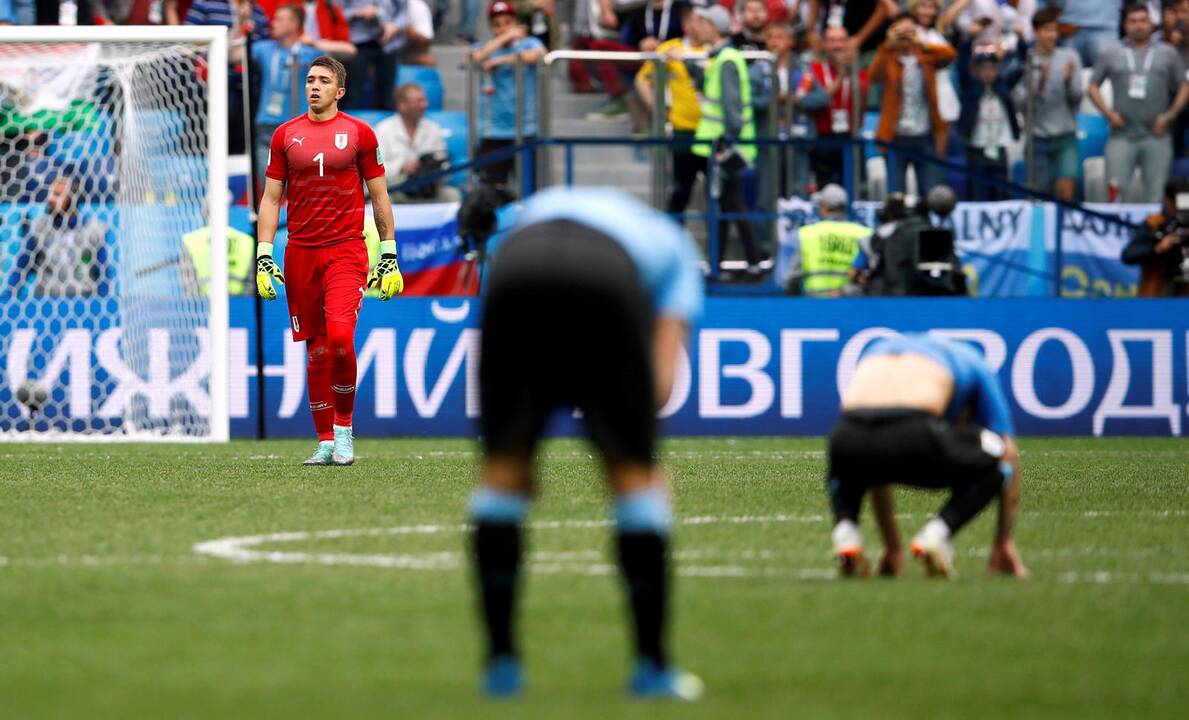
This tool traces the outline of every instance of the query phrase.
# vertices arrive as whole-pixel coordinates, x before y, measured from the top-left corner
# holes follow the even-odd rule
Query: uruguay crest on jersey
[[[348,133],[344,132],[336,132],[334,139],[335,147],[340,150],[345,149],[348,143]]]

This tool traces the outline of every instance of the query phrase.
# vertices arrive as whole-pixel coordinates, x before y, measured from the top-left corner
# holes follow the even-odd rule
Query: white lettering
[[[234,418],[247,418],[250,412],[249,391],[249,378],[254,377],[255,367],[248,362],[248,328],[229,328],[229,365],[228,370],[229,396],[229,417]]]
[[[931,336],[961,341],[977,343],[982,349],[983,358],[993,373],[997,373],[1002,368],[1007,356],[1007,348],[1003,337],[994,331],[972,328],[951,328],[949,329],[937,329],[929,331]]]
[[[422,417],[431,417],[436,415],[464,360],[466,364],[465,403],[467,417],[477,417],[479,404],[478,387],[478,362],[480,333],[477,329],[469,328],[462,331],[432,389],[426,393],[426,369],[428,356],[436,331],[430,328],[419,328],[412,331],[404,357],[404,372],[412,401],[417,412]]]
[[[657,415],[662,418],[670,417],[679,411],[687,401],[692,387],[692,374],[691,363],[687,349],[683,346],[679,346],[674,371],[673,385],[668,400]]]
[[[1173,400],[1173,376],[1172,339],[1171,330],[1147,330],[1108,330],[1107,334],[1111,345],[1113,365],[1108,387],[1093,417],[1093,435],[1102,436],[1106,420],[1110,417],[1121,418],[1156,418],[1169,420],[1172,436],[1181,435],[1180,407]],[[1124,405],[1132,378],[1130,361],[1126,347],[1126,342],[1145,342],[1151,345],[1152,398],[1150,405]]]
[[[699,338],[699,414],[705,418],[745,418],[760,415],[771,406],[775,395],[774,383],[764,369],[771,358],[771,347],[766,337],[757,331],[744,329],[709,329],[701,331]],[[720,378],[737,378],[746,381],[751,387],[750,397],[745,404],[731,406],[723,405],[720,400]],[[720,366],[720,344],[724,342],[740,342],[747,345],[749,353],[747,361],[741,364]]]
[[[780,333],[781,354],[780,358],[781,418],[799,418],[803,416],[803,343],[816,341],[823,342],[836,342],[841,335],[834,329],[810,329],[804,330],[784,329]]]
[[[863,351],[869,343],[879,338],[900,336],[898,332],[890,328],[884,327],[872,327],[858,332],[847,341],[840,354],[836,370],[836,381],[839,397],[843,396],[858,363]]]
[[[206,329],[195,330],[198,341],[198,354],[186,365],[183,373],[172,379],[172,367],[170,331],[162,328],[149,329],[147,333],[147,359],[140,353],[130,353],[138,366],[147,365],[147,379],[143,378],[127,364],[120,350],[123,329],[113,328],[102,332],[96,342],[96,357],[116,385],[98,410],[97,415],[110,418],[121,417],[135,426],[136,420],[144,414],[151,418],[169,418],[174,398],[180,395],[189,403],[192,412],[204,416],[210,414],[210,398],[200,384],[209,374],[209,337]],[[130,410],[128,406],[135,396],[148,400],[147,408],[135,407]]]
[[[375,416],[379,418],[391,418],[397,415],[397,339],[396,330],[391,328],[380,328],[371,331],[357,355],[357,387],[361,387],[364,377],[374,362],[375,367],[374,380]]]
[[[294,342],[290,330],[284,330],[282,344],[284,351],[282,366],[266,365],[264,371],[265,377],[283,377],[282,397],[278,413],[278,418],[287,418],[294,417],[301,406],[306,392],[306,351],[304,342]]]
[[[51,391],[64,372],[69,372],[69,416],[76,418],[88,418],[91,414],[91,394],[92,378],[90,358],[91,352],[91,333],[85,329],[72,329],[64,331],[42,372],[38,382]],[[29,361],[33,351],[33,346],[40,336],[38,330],[25,328],[13,332],[7,363],[9,391],[15,392],[29,377]],[[27,414],[27,409],[21,405],[21,414]]]
[[[1012,389],[1019,406],[1029,414],[1042,419],[1062,419],[1071,417],[1082,411],[1089,403],[1093,393],[1095,373],[1092,359],[1087,347],[1079,337],[1066,329],[1051,327],[1037,330],[1025,338],[1017,350],[1012,366],[1011,375]],[[1048,341],[1055,341],[1061,344],[1070,358],[1073,384],[1068,398],[1061,404],[1054,406],[1044,405],[1036,395],[1034,384],[1036,358],[1041,347]]]

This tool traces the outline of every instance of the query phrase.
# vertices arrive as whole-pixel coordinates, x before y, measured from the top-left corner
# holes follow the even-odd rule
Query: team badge
[[[334,140],[336,148],[342,150],[346,148],[348,143],[348,135],[345,131],[341,133],[336,133]]]

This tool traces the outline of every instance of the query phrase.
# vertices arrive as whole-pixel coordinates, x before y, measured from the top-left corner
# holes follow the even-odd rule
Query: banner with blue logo
[[[832,300],[712,298],[679,364],[675,391],[661,412],[665,432],[684,435],[821,435],[836,422],[839,397],[863,348],[874,339],[900,331],[928,331],[974,343],[998,372],[1021,435],[1184,434],[1189,393],[1189,321],[1181,301],[1062,301],[1058,300],[878,299]],[[356,406],[356,433],[363,436],[464,436],[472,434],[478,413],[479,303],[470,299],[419,299],[364,303],[357,334],[360,380]],[[304,345],[289,342],[283,307],[271,303],[266,314],[267,427],[271,436],[307,436],[312,432],[305,391]],[[255,431],[251,303],[236,301],[232,308],[232,434],[251,437]],[[564,417],[554,429],[570,434],[581,427]],[[540,328],[540,346],[523,352],[540,352],[549,343],[549,328]]]
[[[901,331],[929,332],[973,343],[999,375],[1021,435],[1184,435],[1189,399],[1189,318],[1183,300],[931,299],[805,299],[711,298],[678,365],[674,392],[660,412],[666,433],[685,435],[822,435],[835,424],[840,396],[864,347],[874,339]],[[28,379],[40,382],[59,403],[60,419],[77,429],[115,425],[133,408],[147,418],[209,413],[205,329],[171,327],[169,313],[142,312],[137,326],[124,329],[93,300],[38,300],[38,311],[0,320],[0,429],[19,431],[21,419],[15,393]],[[359,378],[354,431],[361,436],[470,436],[479,412],[478,375],[481,304],[469,298],[399,298],[388,303],[365,299],[356,336]],[[284,302],[265,303],[266,430],[271,437],[310,437],[304,343],[291,343]],[[257,415],[253,301],[249,298],[232,298],[229,352],[230,409],[232,436],[255,437]],[[551,328],[540,327],[538,344],[521,349],[525,354],[548,351]],[[569,417],[560,419],[554,430],[569,434],[581,428]]]

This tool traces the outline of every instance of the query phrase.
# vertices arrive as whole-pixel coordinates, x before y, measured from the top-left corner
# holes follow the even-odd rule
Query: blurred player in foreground
[[[665,639],[669,584],[668,537],[674,519],[667,481],[655,462],[656,412],[671,390],[678,354],[692,319],[700,313],[704,292],[697,251],[688,235],[670,219],[618,190],[557,188],[537,194],[527,202],[515,228],[494,254],[483,319],[480,375],[481,421],[485,457],[480,485],[471,499],[474,554],[489,648],[483,689],[492,696],[518,695],[524,684],[512,627],[522,556],[522,526],[534,487],[534,450],[553,409],[582,409],[587,432],[599,451],[615,498],[613,511],[618,557],[634,622],[636,663],[627,691],[634,696],[695,700],[701,693],[701,680],[670,665]]]
[[[272,257],[283,192],[288,196],[288,242],[284,258],[289,284],[287,296],[293,340],[307,342],[309,403],[320,444],[305,465],[350,465],[354,462],[352,424],[357,368],[353,336],[366,285],[377,285],[384,301],[403,291],[403,279],[397,265],[393,215],[387,192],[384,165],[372,127],[338,110],[338,101],[345,95],[346,70],[338,60],[324,56],[313,60],[306,78],[308,112],[281,125],[273,134],[258,222],[257,290],[264,299],[276,299],[273,281],[287,282]],[[368,250],[363,238],[364,202],[360,185],[366,183],[380,240],[381,259],[368,277]]]
[[[973,348],[959,342],[916,334],[876,341],[863,354],[842,401],[842,420],[830,435],[827,485],[836,523],[832,534],[834,547],[843,575],[865,575],[867,570],[858,518],[863,497],[869,488],[885,547],[879,566],[880,575],[900,575],[904,568],[904,555],[893,512],[892,484],[952,489],[949,500],[912,540],[911,551],[924,564],[928,575],[947,577],[954,575],[952,537],[998,496],[1000,500],[998,523],[988,570],[1024,578],[1029,575],[1014,545],[1012,531],[1019,501],[1020,467],[1009,408],[995,375]]]

